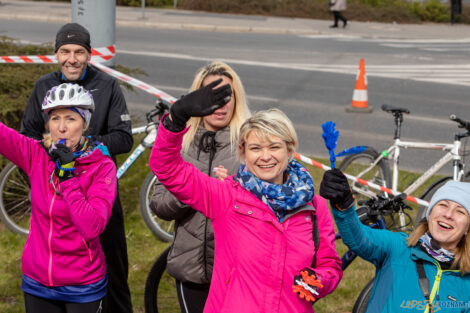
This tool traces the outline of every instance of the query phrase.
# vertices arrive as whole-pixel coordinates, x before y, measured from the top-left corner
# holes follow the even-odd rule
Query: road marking
[[[470,63],[466,64],[419,64],[383,65],[366,65],[366,72],[367,76],[371,76],[387,78],[407,79],[417,81],[432,82],[456,85],[470,86]],[[355,75],[357,75],[358,65],[324,64],[293,63],[264,62],[236,59],[220,59],[230,64],[275,68],[325,72]],[[209,62],[213,61],[214,58],[193,56],[188,54],[171,53],[167,53],[148,51],[117,50],[118,53],[125,54],[177,59]]]

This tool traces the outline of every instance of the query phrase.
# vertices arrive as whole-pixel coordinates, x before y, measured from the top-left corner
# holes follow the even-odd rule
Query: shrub
[[[33,87],[34,83],[39,77],[56,69],[56,65],[32,64],[25,65],[19,64],[1,64],[2,69],[0,73],[0,120],[7,125],[19,130],[19,124]],[[0,55],[38,55],[51,54],[53,50],[52,46],[44,46],[22,45],[7,37],[1,35],[0,40]]]
[[[449,5],[440,3],[438,0],[431,0],[421,3],[415,2],[410,6],[410,10],[416,15],[423,21],[446,22],[450,21],[450,12]]]

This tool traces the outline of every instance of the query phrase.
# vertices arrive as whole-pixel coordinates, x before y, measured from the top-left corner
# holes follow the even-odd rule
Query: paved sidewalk
[[[412,40],[420,39],[429,40],[470,40],[470,25],[430,24],[390,24],[370,22],[361,22],[349,21],[347,29],[330,29],[331,20],[318,20],[299,18],[288,18],[209,13],[193,11],[145,8],[145,19],[142,19],[142,9],[131,7],[116,7],[116,24],[120,26],[168,29],[184,29],[229,32],[248,32],[329,36],[338,36]],[[65,23],[71,21],[71,12],[70,3],[14,0],[0,0],[0,19],[19,19]]]

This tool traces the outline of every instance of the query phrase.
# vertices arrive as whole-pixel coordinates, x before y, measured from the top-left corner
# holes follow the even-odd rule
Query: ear
[[[289,149],[289,145],[288,148],[288,158],[290,162],[294,157],[294,151],[293,149]],[[294,147],[294,145],[290,146],[293,147]]]
[[[91,61],[91,52],[90,54],[87,50],[88,57],[87,58],[87,62]]]
[[[242,160],[245,160],[245,150],[243,145],[239,144],[238,146],[238,150],[241,152],[239,154]],[[246,161],[243,162],[246,163]]]

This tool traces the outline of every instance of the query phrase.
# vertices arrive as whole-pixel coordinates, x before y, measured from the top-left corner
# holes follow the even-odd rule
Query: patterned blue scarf
[[[256,177],[247,169],[245,165],[241,165],[234,179],[239,182],[242,187],[253,194],[271,208],[280,222],[282,222],[286,214],[308,203],[312,202],[314,194],[314,190],[313,179],[305,168],[298,162],[293,160],[288,163],[286,171],[288,175],[287,181],[281,185],[271,183],[260,179]]]
[[[455,254],[439,246],[439,245],[431,236],[429,232],[426,232],[425,234],[420,237],[421,243],[421,245],[429,255],[435,259],[440,262],[447,263],[452,262],[455,256]]]

